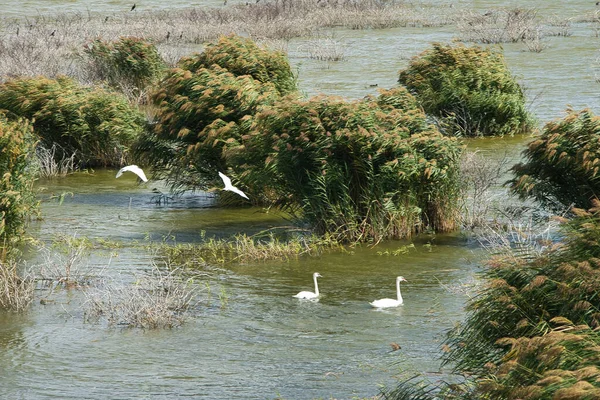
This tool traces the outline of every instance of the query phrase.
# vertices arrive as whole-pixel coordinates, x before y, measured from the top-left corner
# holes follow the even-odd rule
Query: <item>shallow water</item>
[[[459,236],[420,237],[406,254],[393,254],[407,242],[388,242],[377,247],[352,249],[352,254],[330,254],[294,261],[215,266],[207,270],[207,285],[196,311],[197,316],[179,329],[151,331],[113,328],[83,322],[83,291],[37,289],[36,299],[51,297],[55,301],[44,305],[36,303],[30,313],[19,316],[0,314],[0,398],[171,398],[175,397],[260,399],[271,398],[304,399],[376,395],[380,384],[389,384],[420,371],[433,381],[447,378],[447,370],[440,370],[440,345],[445,332],[464,317],[464,304],[471,292],[477,265],[485,255],[474,242]],[[166,192],[160,182],[138,185],[133,174],[114,180],[114,171],[96,171],[90,174],[80,173],[61,180],[40,182],[43,220],[33,222],[29,232],[46,243],[58,234],[115,240],[123,246],[113,251],[97,251],[82,267],[90,274],[128,282],[149,271],[153,257],[139,244],[151,240],[199,241],[203,230],[207,236],[226,236],[238,232],[253,233],[288,224],[281,216],[256,208],[214,209],[210,193],[197,193],[158,206],[153,189]],[[447,28],[402,28],[373,31],[335,30],[332,37],[344,45],[346,60],[334,63],[311,60],[306,53],[307,39],[295,39],[288,44],[292,64],[298,69],[300,88],[308,95],[323,93],[357,99],[395,85],[398,71],[433,41],[450,41],[455,33]],[[561,116],[568,103],[577,109],[598,104],[598,85],[594,67],[600,43],[591,24],[573,24],[573,36],[548,38],[549,49],[533,54],[518,44],[504,46],[507,63],[525,86],[540,124]],[[65,11],[118,12],[134,3],[114,0],[109,2],[53,0],[16,2],[9,0],[0,7],[7,16]],[[468,147],[496,158],[505,155],[515,163],[528,137],[469,140]],[[564,16],[577,15],[593,7],[593,2],[573,1],[568,4],[533,1],[510,3]],[[403,274],[409,282],[402,285],[405,305],[395,310],[373,311],[367,303],[373,299],[394,296],[394,277]],[[324,275],[319,281],[323,296],[318,303],[297,300],[291,296],[301,290],[312,290],[312,273],[317,271]],[[458,1],[457,6],[468,5],[483,11],[501,2],[483,1]],[[164,7],[162,1],[137,1],[137,9]],[[32,266],[44,261],[40,253],[26,253]],[[177,0],[169,3],[170,8],[196,4]],[[401,344],[402,350],[391,352],[391,342]],[[55,197],[66,193],[61,204]]]

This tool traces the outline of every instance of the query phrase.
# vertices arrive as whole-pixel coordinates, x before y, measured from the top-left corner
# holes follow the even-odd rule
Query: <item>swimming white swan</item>
[[[224,174],[220,172],[219,171],[219,175],[223,181],[225,185],[226,186],[222,189],[224,190],[233,192],[249,200],[249,199],[245,193],[236,187],[232,185],[231,180],[231,179]]]
[[[118,178],[125,172],[131,172],[137,175],[143,182],[147,182],[148,180],[143,170],[136,165],[130,165],[122,168],[117,172],[116,177],[117,178]]]
[[[400,286],[400,281],[407,281],[403,276],[398,276],[396,280],[397,294],[397,300],[387,298],[376,300],[368,304],[374,307],[381,308],[396,307],[403,304],[403,299],[401,295]]]
[[[302,291],[295,295],[293,297],[301,299],[314,299],[318,297],[319,297],[319,291],[317,281],[317,277],[321,277],[320,273],[314,272],[313,277],[315,287],[315,291],[314,293],[309,291]]]

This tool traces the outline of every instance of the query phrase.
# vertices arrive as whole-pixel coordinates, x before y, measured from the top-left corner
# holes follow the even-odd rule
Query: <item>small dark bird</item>
[[[179,37],[179,39],[182,39],[183,35],[183,32],[182,32]]]
[[[169,30],[166,36],[166,40],[169,40],[171,33]]]
[[[370,84],[369,87],[376,87],[379,85],[377,84]]]
[[[19,27],[17,27],[16,34],[18,37],[19,33]]]
[[[108,21],[109,17],[110,16],[106,16],[104,22],[105,23]]]
[[[134,3],[130,10],[131,11],[132,11],[136,8],[136,4]]]
[[[390,344],[392,348],[392,351],[396,351],[401,349],[401,346],[398,344],[394,342],[390,343]]]
[[[51,36],[53,36],[51,37],[55,36],[55,34],[56,30],[52,31],[53,32],[49,35]]]

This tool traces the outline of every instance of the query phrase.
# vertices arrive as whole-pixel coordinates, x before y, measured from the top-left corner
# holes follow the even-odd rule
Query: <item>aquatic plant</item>
[[[180,68],[196,73],[201,69],[209,69],[216,65],[237,76],[249,75],[257,81],[264,84],[268,83],[273,84],[279,93],[283,95],[296,91],[296,79],[292,72],[287,56],[281,52],[260,48],[253,40],[234,35],[220,37],[216,43],[208,43],[202,52],[182,59],[179,63]]]
[[[587,109],[577,112],[569,108],[565,117],[559,120],[550,122],[544,126],[541,136],[529,143],[523,153],[526,160],[512,167],[515,177],[509,181],[512,192],[518,195],[523,199],[529,198],[534,199],[543,205],[554,209],[572,205],[581,208],[589,208],[600,192],[599,174],[600,168],[600,118]]]
[[[104,321],[109,326],[150,329],[171,328],[182,325],[191,315],[201,288],[189,271],[184,275],[182,271],[177,269],[167,270],[162,270],[155,266],[147,273],[137,275],[135,283],[113,282],[106,282],[104,286],[91,289],[85,292],[87,300],[84,305],[86,322],[93,322]]]
[[[425,115],[417,108],[407,110],[395,108],[394,104],[406,105],[407,90],[401,88],[382,92],[380,98],[370,97],[360,101],[349,102],[333,97],[318,97],[306,101],[286,97],[274,105],[262,108],[254,118],[248,134],[244,135],[239,142],[232,140],[228,142],[225,154],[230,164],[251,192],[262,196],[264,201],[293,215],[320,234],[329,233],[341,241],[377,241],[387,238],[405,238],[427,226],[440,232],[454,229],[456,225],[456,179],[461,148],[454,140],[444,137],[426,122]]]
[[[450,135],[473,136],[493,136],[511,135],[530,131],[533,127],[533,121],[525,106],[525,97],[520,86],[508,69],[501,51],[497,49],[474,46],[469,47],[462,44],[450,45],[435,43],[432,47],[412,59],[408,67],[400,72],[399,82],[404,85],[416,96],[426,113],[439,118],[442,127],[442,131]]]
[[[35,139],[31,125],[28,121],[21,119],[13,121],[8,121],[3,114],[0,114],[0,261],[4,261],[7,255],[22,238],[25,232],[25,223],[37,210],[37,202],[35,198],[33,187],[34,179],[34,172],[30,165],[35,155],[34,151]]]
[[[93,81],[102,80],[122,92],[129,94],[131,98],[144,102],[145,95],[149,86],[157,82],[168,67],[161,57],[155,45],[141,38],[131,37],[122,37],[118,40],[113,42],[96,39],[84,46],[83,52],[87,61],[86,68]]]
[[[0,261],[0,310],[7,310],[17,312],[21,312],[27,309],[33,300],[35,285],[35,280],[28,274],[22,274],[14,261]]]
[[[104,166],[121,165],[128,155],[129,148],[133,141],[145,128],[145,118],[140,111],[132,107],[124,96],[98,88],[82,87],[69,78],[61,77],[55,80],[40,77],[38,78],[22,78],[6,81],[0,85],[0,109],[6,110],[6,115],[12,119],[27,118],[33,121],[34,131],[45,148],[51,148],[54,144],[58,145],[55,155],[57,163],[75,154],[76,166]]]
[[[589,211],[575,209],[576,218],[565,222],[561,231],[564,236],[563,243],[553,247],[534,259],[497,257],[491,259],[489,268],[484,274],[488,281],[487,287],[470,303],[467,321],[453,331],[448,338],[446,360],[454,365],[455,371],[470,376],[475,385],[473,390],[484,398],[517,398],[540,399],[563,398],[597,398],[600,385],[595,378],[600,372],[597,368],[599,338],[595,332],[600,326],[600,310],[596,300],[600,294],[600,235],[600,202],[596,201]]]
[[[222,154],[225,144],[232,140],[238,140],[241,135],[240,126],[246,124],[260,107],[274,102],[280,96],[272,83],[262,83],[247,75],[237,76],[214,64],[210,69],[201,68],[193,72],[179,68],[170,70],[152,97],[157,108],[153,129],[141,137],[135,147],[136,153],[149,160],[153,167],[155,176],[165,178],[173,189],[205,189],[211,185],[222,184],[216,172],[226,170],[227,165]]]
[[[515,8],[509,9],[501,9],[491,10],[483,14],[476,12],[466,12],[458,22],[458,29],[460,33],[460,40],[487,44],[510,43],[520,42],[533,39],[537,34],[539,37],[541,22],[537,16],[537,10],[533,9]]]

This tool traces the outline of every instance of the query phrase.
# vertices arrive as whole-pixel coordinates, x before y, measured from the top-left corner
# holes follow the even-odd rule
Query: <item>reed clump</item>
[[[34,296],[35,281],[30,275],[21,273],[15,262],[8,260],[9,261],[0,260],[0,310],[6,310],[16,312],[21,312],[26,310],[33,300]]]
[[[45,148],[52,148],[56,143],[55,161],[59,163],[75,154],[75,163],[78,167],[113,166],[121,165],[128,157],[129,147],[145,128],[146,120],[139,110],[131,106],[123,95],[100,88],[90,88],[81,86],[67,76],[54,79],[39,77],[14,79],[0,84],[0,109],[6,110],[6,115],[12,119],[25,118],[31,120],[35,133]]]
[[[25,232],[25,225],[29,217],[36,212],[38,203],[34,194],[33,187],[35,172],[31,166],[35,154],[34,150],[36,141],[31,124],[22,118],[11,122],[2,114],[0,114],[0,261],[4,261],[15,245],[21,241]]]
[[[199,285],[189,273],[184,274],[179,270],[162,270],[155,266],[145,274],[140,274],[136,277],[136,281],[131,283],[117,282],[109,282],[104,285],[85,292],[87,299],[84,305],[86,322],[104,322],[110,327],[120,327],[150,329],[173,328],[181,325],[191,317],[198,299],[201,289]]]
[[[145,97],[150,86],[155,84],[162,76],[167,67],[166,62],[161,57],[155,45],[140,38],[130,37],[122,37],[118,40],[113,42],[96,39],[84,46],[83,53],[88,65],[87,70],[91,81],[105,81],[111,86],[121,92],[128,94],[130,98],[140,103],[145,103]]]
[[[572,204],[580,208],[588,208],[597,197],[600,190],[598,182],[600,167],[600,118],[587,108],[578,112],[568,108],[566,117],[559,120],[547,123],[543,128],[541,136],[529,143],[527,148],[523,151],[525,161],[516,165],[512,169],[515,176],[510,182],[511,191],[523,199],[530,198],[545,206],[553,208],[567,207]]]
[[[415,101],[402,87],[381,92],[380,97],[369,97],[360,101],[350,102],[335,97],[319,97],[308,100],[285,98],[271,106],[262,108],[255,116],[247,134],[243,135],[239,142],[232,140],[227,143],[226,156],[232,168],[248,188],[264,201],[289,213],[319,234],[329,234],[342,242],[363,242],[406,237],[427,227],[444,233],[455,228],[457,223],[456,212],[458,160],[462,149],[455,140],[443,136],[434,128],[427,124],[425,116],[419,108],[411,108]]]
[[[500,50],[492,48],[484,48],[477,46],[466,46],[461,44],[449,45],[434,43],[432,47],[412,59],[408,68],[400,72],[399,82],[404,85],[416,96],[426,113],[438,118],[442,127],[442,131],[449,135],[472,136],[495,136],[510,135],[527,132],[533,129],[533,120],[526,108],[524,93],[514,76],[510,73]]]
[[[596,300],[600,294],[600,246],[598,233],[600,229],[600,202],[596,201],[590,210],[574,209],[575,218],[565,222],[561,230],[563,241],[534,259],[508,258],[492,258],[485,274],[489,284],[469,306],[470,313],[465,323],[452,331],[447,342],[448,350],[445,360],[453,363],[456,372],[469,375],[474,385],[472,395],[493,398],[517,398],[540,399],[572,398],[577,399],[596,398],[600,390],[598,363],[600,340],[596,332],[600,326],[600,309]]]
[[[537,16],[537,10],[533,9],[515,8],[510,9],[501,9],[489,11],[484,14],[473,12],[466,12],[458,22],[458,28],[461,40],[486,44],[513,43],[532,39],[536,33],[540,31],[540,22]]]

